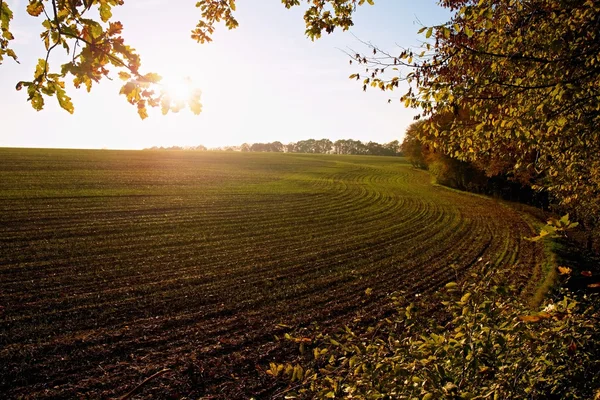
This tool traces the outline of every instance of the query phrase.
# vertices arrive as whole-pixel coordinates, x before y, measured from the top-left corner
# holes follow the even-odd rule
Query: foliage
[[[265,143],[255,143],[251,144],[245,143],[239,146],[227,146],[208,149],[214,151],[268,152],[306,153],[311,154],[336,154],[359,155],[394,156],[399,156],[403,155],[398,141],[396,140],[383,144],[376,143],[371,141],[365,144],[358,140],[348,139],[341,139],[334,142],[328,139],[307,139],[285,145],[278,141]],[[205,146],[200,145],[195,147],[184,147],[174,146],[166,148],[154,146],[148,150],[208,150]]]
[[[119,93],[124,95],[129,103],[136,106],[141,119],[147,118],[147,107],[160,107],[164,114],[181,110],[187,104],[195,114],[201,113],[200,90],[195,90],[186,101],[172,99],[160,85],[161,77],[155,73],[141,73],[141,58],[132,47],[127,44],[122,36],[123,24],[113,18],[113,8],[124,4],[125,0],[28,0],[26,10],[29,15],[42,20],[43,31],[40,35],[46,50],[45,58],[40,58],[31,81],[22,81],[16,85],[17,90],[26,89],[29,101],[34,109],[41,110],[44,106],[44,97],[56,96],[61,107],[70,113],[74,113],[74,107],[65,90],[65,80],[72,77],[75,88],[84,86],[89,93],[94,83],[116,75],[125,82]],[[290,8],[305,2],[308,6],[305,12],[306,34],[313,40],[320,37],[323,32],[331,33],[336,26],[345,30],[352,26],[351,16],[356,7],[365,3],[373,4],[373,0],[329,0],[319,1],[283,0],[285,7]],[[227,28],[232,29],[239,25],[234,15],[236,0],[200,0],[195,4],[200,10],[201,19],[191,33],[191,38],[201,43],[209,42],[218,22],[223,21]],[[5,56],[19,61],[11,43],[15,38],[10,25],[13,13],[6,1],[0,0],[0,65]],[[73,59],[56,69],[50,69],[49,59],[52,52],[60,47]]]
[[[445,153],[461,160],[477,161],[495,157],[508,163],[507,167],[516,174],[521,173],[535,177],[537,185],[551,191],[576,214],[577,219],[595,221],[600,213],[600,141],[597,128],[600,122],[600,34],[597,28],[600,17],[600,3],[592,0],[444,0],[439,3],[453,13],[451,20],[442,25],[421,28],[426,40],[423,51],[403,50],[398,56],[373,47],[376,56],[355,55],[354,59],[369,69],[363,83],[365,89],[371,85],[388,91],[398,86],[398,81],[404,79],[413,85],[401,99],[405,104],[422,110],[421,116],[428,117],[428,126],[432,134],[423,140]],[[450,129],[437,124],[435,116],[453,116]],[[394,68],[400,70],[391,78],[385,74]]]
[[[506,169],[506,163],[496,156],[489,157],[484,160],[480,159],[476,161],[462,161],[452,157],[435,148],[424,138],[434,136],[426,129],[427,121],[421,120],[414,123],[407,129],[402,145],[403,152],[413,166],[429,171],[436,183],[461,190],[465,190],[470,192],[489,195],[507,200],[516,201],[547,209],[549,205],[549,200],[547,192],[532,189],[531,178],[523,174],[517,176],[512,172]]]
[[[359,334],[347,328],[338,335],[320,337],[312,349],[307,349],[304,363],[270,365],[269,374],[302,383],[287,398],[426,399],[591,398],[600,394],[599,334],[597,327],[600,310],[596,295],[578,296],[565,292],[560,300],[549,302],[542,311],[532,313],[517,297],[513,287],[506,284],[509,277],[485,267],[473,273],[464,283],[449,282],[440,297],[442,310],[433,309],[433,315],[438,315],[439,325],[431,319],[431,309],[423,313],[401,295],[394,298],[398,305],[397,313],[391,318]]]
[[[318,140],[312,139],[302,140],[295,143],[289,143],[286,148],[286,151],[292,153],[311,153],[324,154],[329,153],[332,149],[334,143],[330,140],[325,138]]]
[[[250,146],[249,151],[258,152],[283,152],[284,150],[284,146],[281,142],[277,141],[270,143],[255,143]]]
[[[420,132],[424,124],[424,121],[420,121],[414,123],[408,127],[403,141],[401,145],[401,148],[404,154],[415,168],[427,169],[427,164],[425,155],[427,151],[419,137]]]
[[[567,231],[575,228],[580,224],[577,222],[571,222],[569,218],[569,214],[567,214],[558,219],[554,218],[550,218],[545,226],[540,230],[540,234],[530,240],[537,241],[544,238],[551,238],[559,236],[564,236]]]

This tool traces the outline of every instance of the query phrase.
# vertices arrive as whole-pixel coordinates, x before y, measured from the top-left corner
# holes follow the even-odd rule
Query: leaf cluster
[[[16,90],[26,89],[30,103],[34,109],[41,110],[45,106],[44,97],[56,96],[60,107],[73,114],[75,108],[65,89],[65,80],[70,76],[76,88],[85,87],[88,92],[92,90],[93,84],[110,77],[110,72],[116,70],[119,77],[125,82],[120,91],[131,104],[135,105],[141,118],[147,118],[147,107],[161,106],[164,113],[181,109],[181,105],[173,104],[165,92],[156,88],[162,77],[155,73],[141,73],[141,59],[134,49],[126,43],[122,36],[123,23],[113,20],[112,7],[124,5],[124,0],[82,0],[72,1],[50,0],[29,0],[26,11],[31,17],[40,18],[43,29],[40,35],[46,50],[46,56],[39,59],[32,81],[17,82]],[[61,65],[59,69],[51,69],[49,61],[52,51],[60,47],[69,56],[70,61]],[[2,3],[2,26],[8,40],[13,40],[8,24],[12,15],[6,7],[6,3]],[[195,92],[189,102],[192,110],[199,114],[199,92]],[[2,43],[2,47],[6,54],[16,57],[14,53]]]
[[[65,80],[70,76],[76,89],[84,85],[89,93],[94,84],[116,72],[119,77],[125,81],[120,91],[129,103],[137,107],[138,113],[142,119],[147,118],[147,107],[160,107],[163,113],[177,112],[188,105],[195,114],[201,113],[200,90],[195,90],[187,101],[175,101],[160,86],[161,77],[155,73],[141,73],[141,58],[134,49],[126,43],[122,35],[123,24],[113,19],[113,7],[124,5],[124,0],[29,0],[26,7],[27,12],[31,17],[40,18],[44,29],[40,36],[46,48],[46,56],[40,59],[32,80],[17,83],[17,91],[26,88],[29,101],[34,109],[41,110],[44,106],[44,96],[56,96],[61,107],[70,113],[74,113],[74,107],[65,89]],[[314,40],[320,37],[323,32],[331,33],[337,27],[346,30],[353,25],[352,15],[356,7],[365,3],[373,4],[373,0],[325,0],[315,1],[283,0],[284,7],[290,8],[306,3],[307,7],[304,17],[307,36]],[[200,20],[191,33],[191,38],[200,43],[210,42],[217,23],[223,22],[228,29],[235,29],[239,24],[235,17],[236,0],[200,0],[195,5],[200,11]],[[10,25],[13,14],[6,1],[0,0],[0,65],[5,56],[18,60],[17,55],[9,44],[14,38]],[[70,56],[71,61],[62,65],[56,70],[51,69],[49,63],[50,54],[57,48],[61,48]]]

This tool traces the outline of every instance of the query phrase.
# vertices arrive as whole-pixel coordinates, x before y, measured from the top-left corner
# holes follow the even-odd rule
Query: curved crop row
[[[230,398],[269,393],[271,382],[257,370],[281,349],[272,339],[288,327],[316,323],[324,328],[353,321],[358,316],[374,318],[387,312],[388,294],[399,289],[410,295],[426,295],[481,261],[503,268],[519,267],[515,281],[523,286],[539,264],[537,245],[522,239],[533,232],[516,211],[492,201],[432,186],[426,173],[412,169],[400,159],[369,157],[167,152],[107,152],[99,151],[1,150],[0,171],[0,391],[11,396],[53,397],[108,396],[124,393],[138,381],[158,368],[172,368],[154,390],[156,395],[219,394]],[[202,370],[202,383],[187,375],[191,363]]]

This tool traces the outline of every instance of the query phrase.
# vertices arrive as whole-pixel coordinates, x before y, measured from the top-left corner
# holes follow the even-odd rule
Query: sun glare
[[[160,83],[162,95],[161,106],[163,114],[166,114],[170,111],[176,113],[178,112],[187,106],[195,115],[200,114],[202,107],[200,100],[201,92],[190,77],[179,77],[177,78],[163,78]]]
[[[184,78],[175,78],[171,79],[167,78],[163,78],[162,84],[163,86],[162,88],[165,94],[169,96],[174,102],[188,102],[193,95],[196,89],[190,77],[186,77]]]

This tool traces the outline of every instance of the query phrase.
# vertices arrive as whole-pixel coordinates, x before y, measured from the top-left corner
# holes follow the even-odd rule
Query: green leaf
[[[111,7],[108,3],[104,2],[102,2],[99,8],[100,16],[103,22],[108,22],[112,16]]]
[[[44,105],[44,100],[40,92],[38,91],[33,91],[33,93],[30,93],[30,101],[32,105],[32,106],[36,111],[40,111],[43,109]],[[29,87],[32,88],[36,88],[33,86]]]
[[[74,112],[74,107],[70,97],[66,94],[66,92],[62,86],[57,83],[58,84],[55,84],[56,91],[56,95],[60,106],[62,108],[71,114],[75,113]]]

